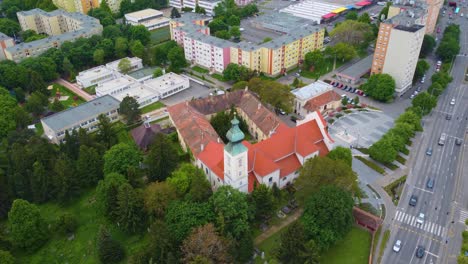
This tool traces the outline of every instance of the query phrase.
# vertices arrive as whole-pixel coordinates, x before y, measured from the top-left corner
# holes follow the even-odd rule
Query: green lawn
[[[150,30],[151,36],[151,43],[154,44],[158,44],[169,40],[170,38],[170,31],[169,26],[161,28],[151,31]]]
[[[191,68],[193,70],[199,73],[205,74],[210,72],[209,71],[209,70],[202,68],[198,66],[195,66]]]
[[[322,254],[320,263],[325,264],[364,264],[368,263],[369,256],[371,243],[371,234],[365,230],[358,227],[353,227],[350,232],[346,235],[344,239],[340,241],[327,251]]]
[[[96,93],[96,85],[95,85],[85,88],[82,89],[87,93],[91,95],[95,95]]]
[[[306,70],[303,69],[301,72],[301,76],[311,79],[317,79],[321,76],[324,75],[333,70],[334,59],[332,58],[328,58],[324,60],[326,61],[325,62],[324,66],[319,69],[317,69],[314,71],[313,72]],[[342,60],[337,60],[336,63],[336,69],[342,66],[345,62],[341,61]]]
[[[81,104],[85,102],[85,100],[69,90],[63,86],[58,84],[53,84],[53,88],[54,89],[50,90],[51,97],[54,97],[58,91],[60,92],[61,96],[68,96],[68,99],[60,102],[67,108],[76,106]],[[78,100],[73,100],[76,99]]]
[[[141,113],[144,114],[161,108],[165,106],[162,102],[158,101],[156,102],[155,102],[142,108],[141,109]]]
[[[137,235],[130,235],[120,230],[114,225],[109,223],[101,214],[95,203],[95,191],[91,190],[78,199],[67,205],[61,205],[54,203],[50,203],[39,205],[42,215],[48,222],[52,222],[61,214],[67,212],[73,214],[76,218],[79,225],[73,240],[68,240],[67,236],[58,234],[54,230],[50,230],[51,237],[45,245],[33,254],[26,254],[23,252],[15,255],[19,256],[18,263],[29,263],[33,264],[46,263],[99,263],[96,254],[95,238],[99,228],[102,225],[106,225],[114,238],[121,242],[125,249],[128,255],[134,252],[145,244],[147,240],[147,236]]]
[[[265,257],[262,261],[260,257],[257,257],[255,263],[264,263],[264,261],[275,263],[274,262],[276,259],[274,255],[277,248],[280,242],[280,238],[282,233],[286,231],[287,227],[284,227],[274,234],[262,242],[258,247],[259,250],[265,252]]]
[[[211,74],[211,78],[212,77],[218,80],[223,82],[224,81],[224,77],[220,74],[216,73],[212,73],[214,74]]]
[[[117,134],[117,136],[119,143],[135,144],[133,139],[129,131],[124,123],[120,122],[116,122],[115,124],[114,122],[114,128]]]

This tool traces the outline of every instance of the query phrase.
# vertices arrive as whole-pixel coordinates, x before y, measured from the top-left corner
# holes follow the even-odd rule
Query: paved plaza
[[[336,120],[333,124],[329,126],[329,131],[336,144],[347,147],[351,146],[358,147],[363,147],[367,148],[381,138],[389,129],[393,127],[393,119],[382,112],[372,111],[357,111],[346,115]]]

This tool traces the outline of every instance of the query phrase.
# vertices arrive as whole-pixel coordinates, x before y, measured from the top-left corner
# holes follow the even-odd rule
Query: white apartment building
[[[57,144],[60,144],[63,140],[67,131],[70,133],[81,128],[85,129],[88,133],[96,131],[99,123],[98,118],[102,113],[109,118],[111,122],[115,122],[119,120],[118,110],[120,105],[119,101],[109,95],[105,95],[105,96],[97,98],[80,105],[41,119],[41,122],[44,129],[44,133],[50,142]]]
[[[206,15],[213,16],[214,14],[214,9],[217,5],[221,3],[223,1],[217,0],[169,0],[169,5],[173,7],[175,7],[181,9],[185,7],[192,8],[194,12],[196,5],[197,5],[205,9],[206,13]]]
[[[186,59],[190,60],[191,63],[199,65],[211,70],[211,71],[222,72],[227,66],[230,62],[229,60],[230,48],[230,44],[220,39],[210,36],[204,36],[206,37],[193,38],[188,41],[184,41],[184,50]]]
[[[389,11],[389,18],[381,23],[379,27],[379,32],[374,53],[371,71],[371,74],[384,73],[391,75],[395,79],[396,89],[396,93],[400,95],[407,91],[411,86],[424,36],[426,30],[425,26],[427,15],[427,10],[426,5],[422,3],[418,3],[418,5],[412,6],[392,6]]]
[[[51,48],[56,48],[66,41],[73,41],[79,38],[87,38],[96,35],[101,35],[103,28],[98,19],[79,13],[69,13],[59,9],[51,12],[46,12],[40,9],[33,9],[28,11],[22,11],[17,13],[18,18],[22,30],[33,30],[38,33],[43,33],[49,35],[49,37],[42,39],[26,43],[21,43],[17,45],[4,49],[6,58],[18,62],[25,58],[39,55]]]
[[[136,12],[125,14],[125,19],[127,24],[134,25],[141,25],[145,26],[148,30],[152,30],[167,26],[169,25],[170,19],[164,17],[162,12],[154,9],[145,9]]]
[[[121,76],[118,66],[122,59],[114,61],[106,64],[107,65],[102,65],[80,72],[76,78],[77,83],[80,87],[85,88],[105,82],[112,80]],[[131,71],[139,70],[143,68],[142,61],[139,57],[131,57],[133,58],[126,57],[125,59],[129,60],[131,64]]]

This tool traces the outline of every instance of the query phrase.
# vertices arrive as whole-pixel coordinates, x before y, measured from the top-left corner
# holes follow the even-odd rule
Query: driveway
[[[181,102],[188,101],[192,100],[193,98],[206,97],[214,90],[193,81],[190,81],[190,88],[189,88],[169,97],[162,99],[161,102],[165,104],[167,106],[171,106],[177,104]]]
[[[391,117],[381,112],[375,111],[356,111],[350,114],[346,114],[342,117],[336,120],[333,124],[329,126],[329,131],[336,144],[342,146],[347,147],[354,146],[367,148],[381,138],[389,129],[393,127],[394,121]]]

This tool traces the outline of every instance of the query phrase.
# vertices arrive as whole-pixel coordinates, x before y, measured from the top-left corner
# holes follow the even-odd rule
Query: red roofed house
[[[190,149],[194,157],[196,165],[204,170],[208,179],[214,188],[227,184],[244,192],[251,192],[256,184],[262,183],[271,186],[276,183],[278,187],[283,188],[297,178],[299,170],[306,160],[317,155],[326,155],[332,147],[333,142],[326,129],[326,123],[318,111],[312,112],[303,120],[298,121],[297,126],[292,128],[286,126],[271,111],[264,107],[254,95],[247,91],[237,91],[228,94],[182,103],[168,108],[169,115],[177,130],[182,146]],[[221,141],[205,116],[230,108],[230,106],[235,106],[240,114],[249,124],[253,123],[255,127],[249,129],[254,132],[261,132],[262,136],[258,143],[252,144],[244,140],[244,134],[239,128],[237,119],[232,120],[232,128],[228,131],[227,136],[229,143],[225,145]],[[255,107],[246,107],[246,105],[252,106],[255,102]],[[222,110],[222,105],[228,106]]]
[[[333,110],[337,108],[341,105],[341,96],[333,90],[331,85],[326,83],[322,81],[317,81],[301,88],[296,89],[291,92],[295,95],[294,104],[294,113],[304,116],[312,112],[319,111],[321,114],[326,115],[328,111]]]

